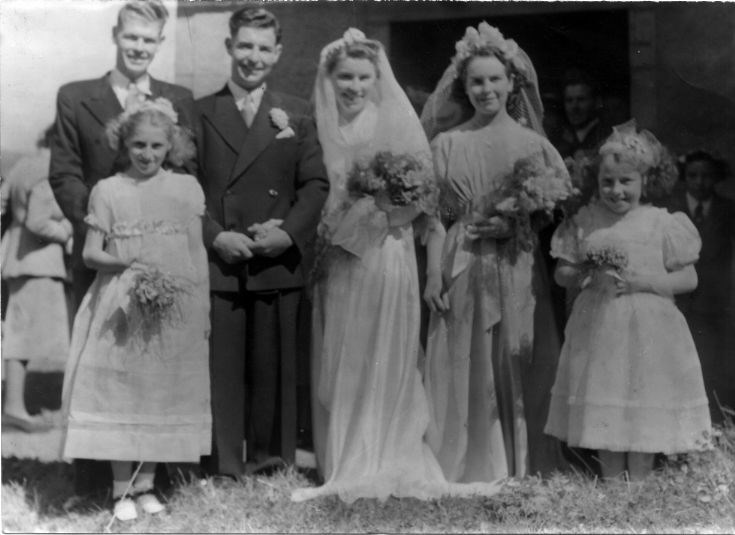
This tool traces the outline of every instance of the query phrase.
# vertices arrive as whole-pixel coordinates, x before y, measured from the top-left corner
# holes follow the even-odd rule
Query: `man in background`
[[[596,82],[586,73],[577,69],[566,71],[562,84],[562,94],[564,114],[564,120],[557,130],[550,132],[549,139],[563,158],[579,156],[580,152],[589,156],[593,155],[609,133],[608,129],[604,128],[599,115],[600,107],[600,100]]]

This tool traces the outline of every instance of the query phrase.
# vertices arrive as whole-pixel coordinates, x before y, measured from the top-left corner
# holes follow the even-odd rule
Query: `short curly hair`
[[[647,200],[662,200],[670,194],[676,182],[678,174],[674,157],[668,150],[662,147],[656,165],[645,165],[625,152],[608,152],[598,155],[595,162],[596,168],[595,178],[599,181],[599,174],[604,156],[611,156],[615,164],[627,164],[637,170],[643,178],[642,199]]]
[[[163,112],[152,108],[145,108],[130,114],[123,114],[109,122],[106,128],[106,135],[110,147],[117,152],[116,168],[123,169],[130,165],[129,153],[127,145],[128,140],[135,134],[137,128],[145,122],[163,129],[171,146],[164,162],[176,167],[180,167],[187,161],[193,158],[196,151],[192,134],[188,129],[178,125],[170,116]]]
[[[229,28],[231,37],[235,36],[241,27],[264,28],[272,28],[275,34],[277,44],[281,42],[281,37],[282,33],[280,23],[277,17],[271,12],[263,8],[257,7],[243,7],[232,14],[229,20]]]

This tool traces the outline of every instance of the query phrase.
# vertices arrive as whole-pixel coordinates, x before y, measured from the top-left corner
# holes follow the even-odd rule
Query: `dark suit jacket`
[[[57,111],[54,135],[51,142],[51,158],[49,178],[56,199],[64,214],[72,223],[75,229],[72,268],[84,271],[81,255],[86,230],[83,220],[87,212],[89,192],[99,180],[111,176],[116,172],[115,163],[117,155],[109,146],[105,134],[105,125],[111,119],[120,114],[123,110],[113,91],[106,74],[102,78],[69,83],[61,87],[57,96]],[[171,101],[179,116],[179,124],[191,128],[192,122],[193,96],[188,89],[151,78],[150,87],[153,98],[164,97]],[[195,167],[187,165],[187,170],[193,174]]]
[[[250,129],[245,124],[226,85],[222,90],[195,102],[199,175],[206,199],[208,215],[205,219],[204,240],[209,250],[211,289],[215,291],[262,291],[301,287],[306,279],[301,266],[302,252],[313,237],[328,193],[329,185],[313,120],[306,101],[284,94],[266,91]],[[254,223],[264,222],[272,218],[283,219],[282,229],[289,233],[294,245],[277,258],[256,257],[247,262],[233,265],[225,263],[211,247],[216,235],[224,230],[247,233],[246,229]],[[273,108],[280,108],[286,112],[295,135],[287,138],[277,138],[279,131],[268,116]]]
[[[715,194],[712,198],[709,212],[698,228],[702,241],[702,247],[699,260],[695,266],[699,280],[697,290],[677,297],[677,302],[685,312],[692,311],[698,313],[719,315],[723,313],[731,295],[730,286],[730,277],[733,247],[732,242],[735,237],[735,203]],[[694,215],[689,212],[685,191],[678,191],[670,200],[667,206],[671,212],[681,211],[694,220]]]
[[[578,151],[582,151],[590,156],[594,156],[608,135],[612,133],[611,128],[604,126],[599,120],[589,131],[583,141],[579,142],[573,128],[566,123],[556,131],[550,133],[548,138],[563,158],[571,157],[573,158]]]

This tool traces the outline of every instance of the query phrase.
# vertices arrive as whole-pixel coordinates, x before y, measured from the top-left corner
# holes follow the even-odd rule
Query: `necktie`
[[[700,202],[698,202],[695,207],[694,214],[693,218],[695,225],[699,227],[703,222],[704,217],[703,208],[703,204]]]
[[[252,98],[249,94],[244,100],[242,109],[241,114],[248,128],[250,128],[253,122],[256,112]]]
[[[128,92],[126,97],[125,108],[126,109],[141,102],[145,99],[145,94],[132,82],[128,87]]]

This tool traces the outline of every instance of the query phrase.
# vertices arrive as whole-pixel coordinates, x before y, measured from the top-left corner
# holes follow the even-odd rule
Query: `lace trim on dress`
[[[124,221],[113,224],[109,237],[114,238],[123,238],[139,236],[147,234],[152,234],[167,235],[185,233],[187,228],[180,223],[163,220],[144,220],[131,222]]]

